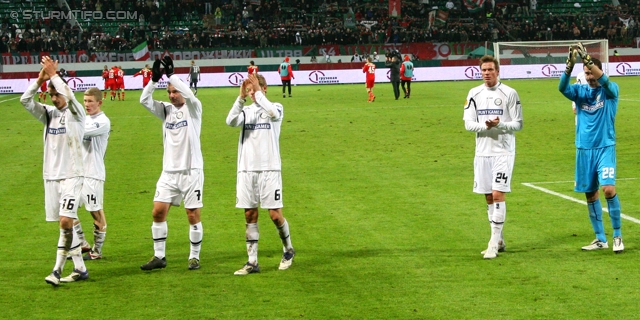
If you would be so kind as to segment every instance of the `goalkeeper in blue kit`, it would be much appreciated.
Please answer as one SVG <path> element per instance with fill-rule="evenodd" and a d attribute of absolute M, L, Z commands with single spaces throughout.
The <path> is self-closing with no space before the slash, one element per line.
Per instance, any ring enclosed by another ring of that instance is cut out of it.
<path fill-rule="evenodd" d="M 590 220 L 597 238 L 581 250 L 593 250 L 608 249 L 608 244 L 604 229 L 602 216 L 603 212 L 599 197 L 599 188 L 604 192 L 613 229 L 613 251 L 618 254 L 624 250 L 621 232 L 621 205 L 615 188 L 616 168 L 616 154 L 615 117 L 617 112 L 619 95 L 619 89 L 617 84 L 609 80 L 608 76 L 602 72 L 602 63 L 589 55 L 583 45 L 579 43 L 578 45 L 570 47 L 566 70 L 561 76 L 559 86 L 559 91 L 570 100 L 575 102 L 577 119 L 575 144 L 576 148 L 575 186 L 574 191 L 585 193 L 587 200 Z M 582 61 L 587 84 L 569 84 L 571 72 L 579 56 Z"/>

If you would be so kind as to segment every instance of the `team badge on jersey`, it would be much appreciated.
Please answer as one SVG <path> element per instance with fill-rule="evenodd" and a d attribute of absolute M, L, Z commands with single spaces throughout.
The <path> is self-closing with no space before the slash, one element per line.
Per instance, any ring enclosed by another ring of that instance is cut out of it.
<path fill-rule="evenodd" d="M 178 119 L 182 119 L 183 115 L 182 111 L 180 111 L 176 113 L 176 118 Z"/>
<path fill-rule="evenodd" d="M 495 105 L 497 106 L 501 106 L 502 104 L 502 100 L 499 98 L 498 98 L 494 100 Z"/>

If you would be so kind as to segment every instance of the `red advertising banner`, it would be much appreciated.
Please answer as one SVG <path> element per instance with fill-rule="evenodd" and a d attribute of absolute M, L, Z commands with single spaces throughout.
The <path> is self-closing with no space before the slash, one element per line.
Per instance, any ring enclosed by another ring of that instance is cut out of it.
<path fill-rule="evenodd" d="M 59 52 L 36 52 L 2 53 L 2 64 L 7 65 L 15 65 L 38 64 L 41 62 L 42 57 L 46 56 L 50 56 L 53 60 L 57 60 L 61 63 L 77 63 L 90 62 L 90 58 L 86 51 L 65 52 L 61 51 Z"/>
<path fill-rule="evenodd" d="M 389 0 L 389 17 L 401 18 L 401 0 Z"/>

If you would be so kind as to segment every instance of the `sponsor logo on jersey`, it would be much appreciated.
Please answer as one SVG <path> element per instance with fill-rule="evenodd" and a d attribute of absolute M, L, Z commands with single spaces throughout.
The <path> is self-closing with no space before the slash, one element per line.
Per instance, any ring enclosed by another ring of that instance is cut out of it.
<path fill-rule="evenodd" d="M 604 105 L 604 101 L 598 99 L 596 103 L 592 105 L 584 104 L 581 105 L 581 109 L 583 110 L 592 112 L 597 110 L 603 107 Z"/>
<path fill-rule="evenodd" d="M 245 124 L 244 129 L 247 130 L 254 130 L 267 129 L 271 129 L 271 124 L 269 123 L 259 123 L 257 124 Z"/>
<path fill-rule="evenodd" d="M 480 109 L 482 110 L 478 110 L 477 113 L 479 115 L 501 115 L 503 114 L 503 110 L 501 109 Z"/>
<path fill-rule="evenodd" d="M 58 135 L 59 134 L 66 134 L 66 127 L 63 127 L 59 128 L 49 128 L 48 130 L 48 134 Z"/>
<path fill-rule="evenodd" d="M 188 124 L 186 120 L 181 121 L 176 123 L 167 123 L 166 122 L 165 127 L 170 130 L 178 129 L 184 127 L 186 127 Z"/>

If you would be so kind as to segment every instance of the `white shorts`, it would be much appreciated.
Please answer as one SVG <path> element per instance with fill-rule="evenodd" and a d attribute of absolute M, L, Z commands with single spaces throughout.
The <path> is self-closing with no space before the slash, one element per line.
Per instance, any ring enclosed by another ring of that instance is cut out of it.
<path fill-rule="evenodd" d="M 264 209 L 277 209 L 283 207 L 282 186 L 281 171 L 258 171 L 256 172 L 238 172 L 237 176 L 236 195 L 236 207 L 248 209 L 251 208 L 258 208 L 258 203 Z"/>
<path fill-rule="evenodd" d="M 76 177 L 62 180 L 44 180 L 45 200 L 45 205 L 46 221 L 59 221 L 61 216 L 78 219 L 77 210 L 81 203 L 81 194 L 83 183 L 83 177 Z"/>
<path fill-rule="evenodd" d="M 82 204 L 88 212 L 93 212 L 98 211 L 103 209 L 104 189 L 104 181 L 92 178 L 86 178 L 85 176 L 82 191 Z"/>
<path fill-rule="evenodd" d="M 203 202 L 202 200 L 203 194 L 204 174 L 202 169 L 192 169 L 178 172 L 163 172 L 157 183 L 154 201 L 157 202 L 169 203 L 174 206 L 179 206 L 183 198 L 185 208 L 190 209 L 203 208 Z"/>
<path fill-rule="evenodd" d="M 492 157 L 476 156 L 474 159 L 474 183 L 473 192 L 480 194 L 491 194 L 493 190 L 504 192 L 511 192 L 510 186 L 515 157 L 514 155 L 502 155 L 500 156 L 490 156 Z"/>

